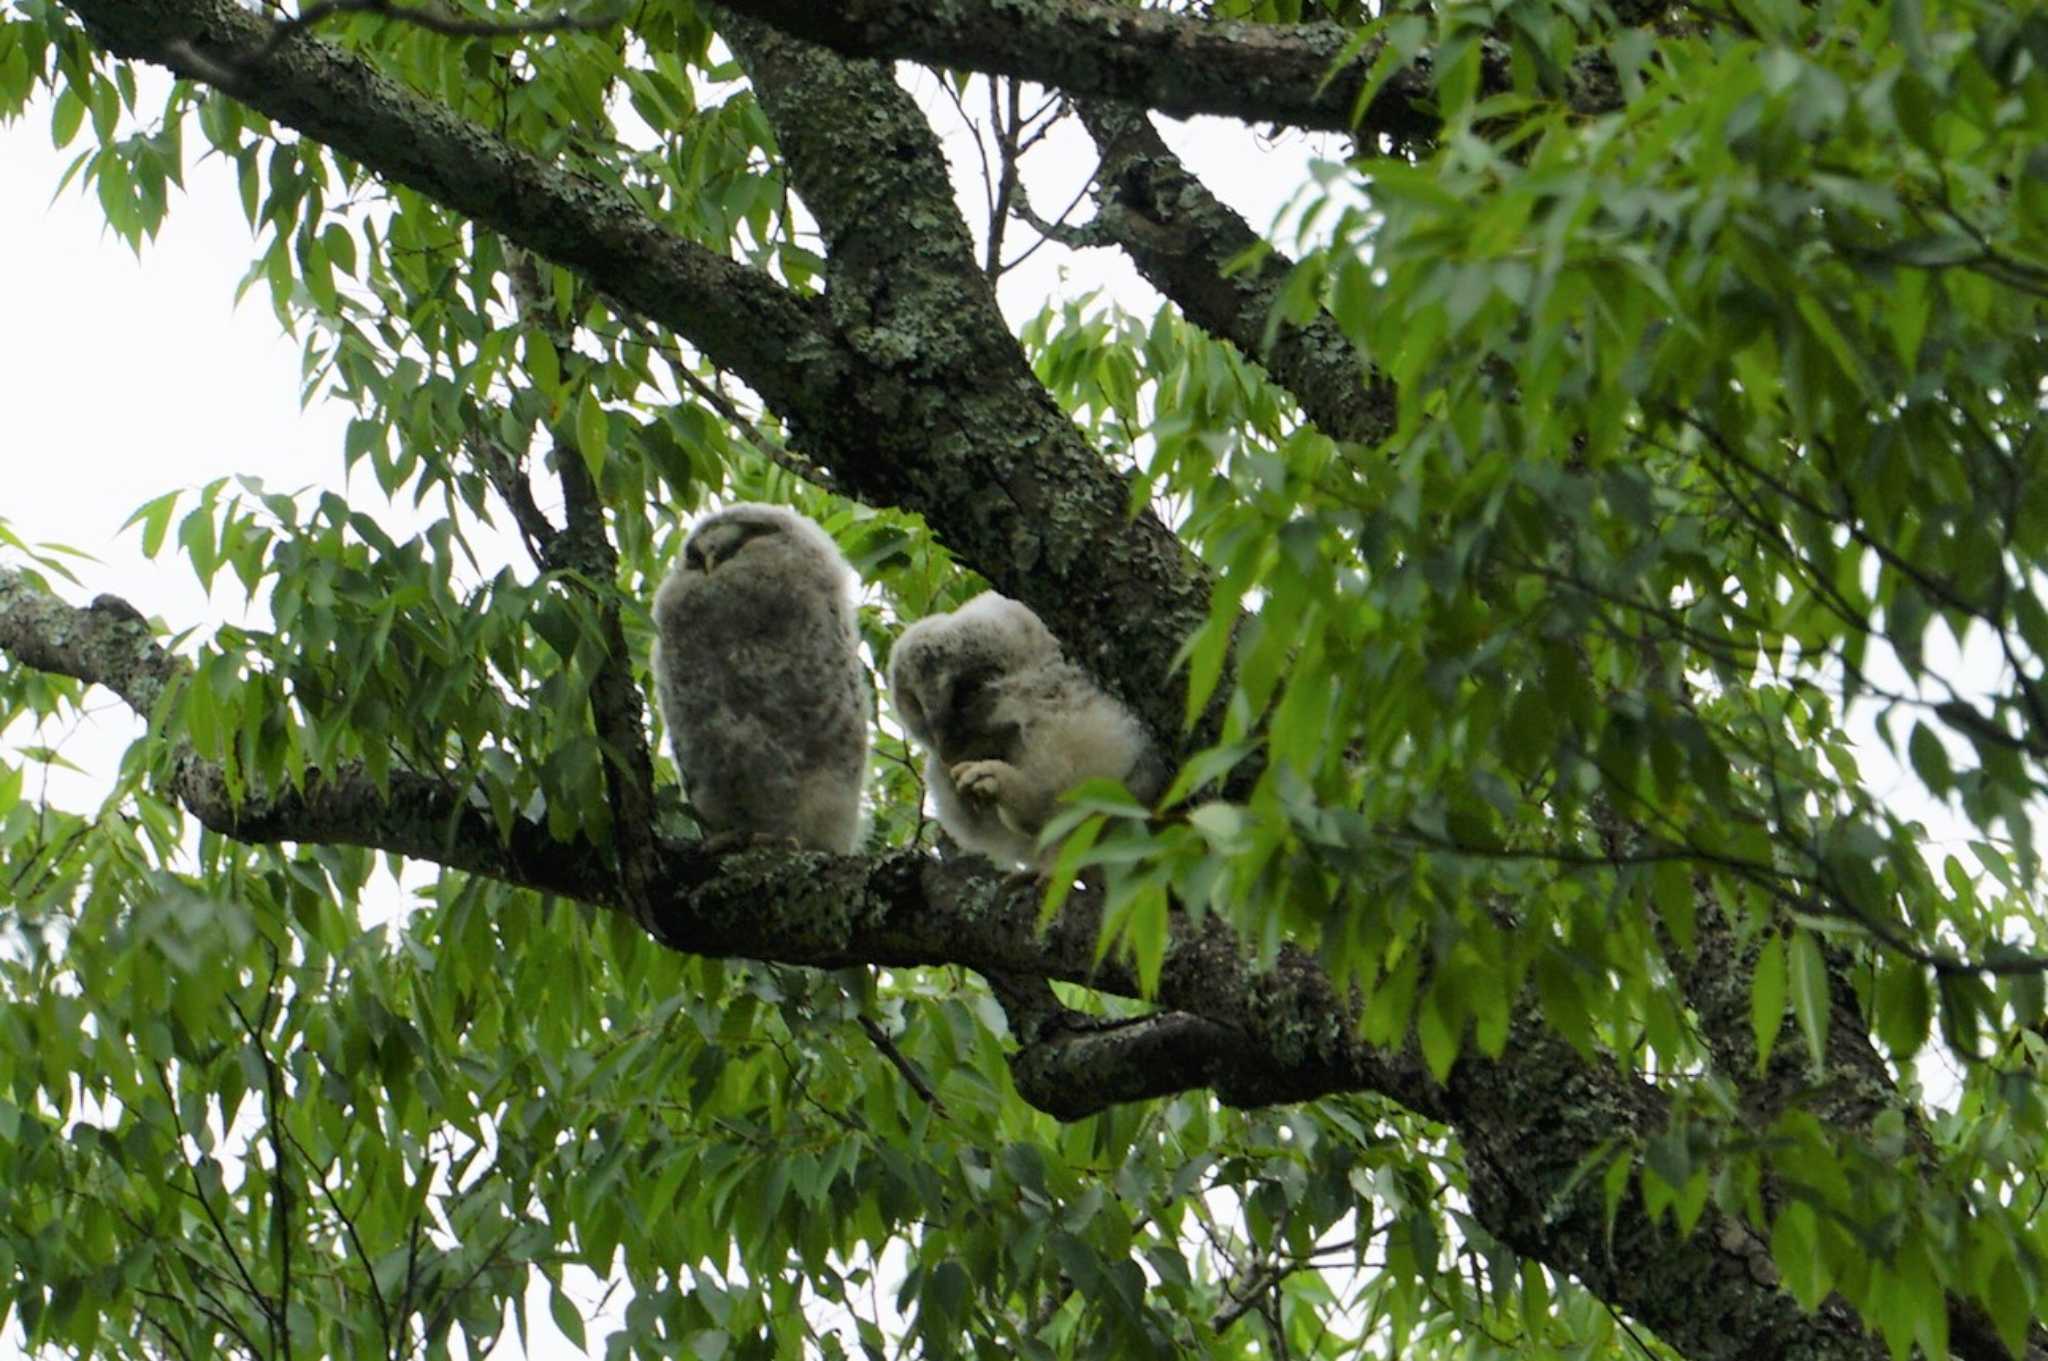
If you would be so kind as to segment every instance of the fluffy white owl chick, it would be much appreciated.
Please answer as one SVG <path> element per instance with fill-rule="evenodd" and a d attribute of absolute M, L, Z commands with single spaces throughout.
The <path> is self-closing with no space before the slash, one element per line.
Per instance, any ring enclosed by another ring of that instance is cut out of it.
<path fill-rule="evenodd" d="M 693 527 L 681 559 L 654 596 L 653 674 L 662 713 L 690 801 L 708 830 L 718 837 L 788 838 L 807 848 L 850 854 L 862 838 L 861 797 L 869 759 L 869 678 L 859 654 L 853 595 L 857 577 L 829 536 L 816 523 L 784 507 L 744 502 L 712 514 Z"/>
<path fill-rule="evenodd" d="M 1029 607 L 990 591 L 949 614 L 926 618 L 906 628 L 891 652 L 891 698 L 910 735 L 929 750 L 926 775 L 940 823 L 960 845 L 1005 865 L 1040 865 L 1036 838 L 1056 810 L 1060 794 L 1093 777 L 1119 779 L 1139 798 L 1150 802 L 1163 788 L 1169 772 L 1137 716 L 1064 658 L 1057 641 Z"/>

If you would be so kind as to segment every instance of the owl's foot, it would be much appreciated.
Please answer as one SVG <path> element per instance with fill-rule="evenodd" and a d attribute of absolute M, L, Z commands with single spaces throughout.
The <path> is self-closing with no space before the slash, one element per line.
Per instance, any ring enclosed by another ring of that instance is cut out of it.
<path fill-rule="evenodd" d="M 709 855 L 720 856 L 748 849 L 765 847 L 783 850 L 804 850 L 803 844 L 795 835 L 730 829 L 723 829 L 705 834 L 701 843 L 703 850 Z"/>
<path fill-rule="evenodd" d="M 743 848 L 751 842 L 752 838 L 748 832 L 731 829 L 724 829 L 707 833 L 702 839 L 701 844 L 704 851 L 710 855 L 721 856 Z"/>
<path fill-rule="evenodd" d="M 963 797 L 982 803 L 1000 805 L 1005 787 L 1014 770 L 1009 764 L 999 760 L 977 760 L 958 763 L 950 767 L 949 774 Z"/>

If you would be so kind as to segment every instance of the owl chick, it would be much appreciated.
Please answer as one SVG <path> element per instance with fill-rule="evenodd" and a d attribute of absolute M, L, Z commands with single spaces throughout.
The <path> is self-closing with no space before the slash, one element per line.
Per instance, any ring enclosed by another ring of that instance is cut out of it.
<path fill-rule="evenodd" d="M 707 516 L 692 529 L 680 562 L 663 581 L 652 605 L 657 634 L 652 659 L 657 696 L 690 800 L 714 838 L 789 838 L 801 846 L 843 854 L 854 851 L 862 835 L 861 795 L 868 763 L 868 677 L 858 652 L 853 593 L 856 576 L 829 536 L 814 522 L 783 507 L 745 502 Z"/>
<path fill-rule="evenodd" d="M 891 652 L 890 686 L 893 702 L 910 735 L 928 749 L 927 778 L 941 824 L 961 846 L 1003 864 L 1045 867 L 1036 837 L 1053 815 L 1060 794 L 1089 778 L 1118 778 L 1139 798 L 1148 802 L 1163 789 L 1169 771 L 1137 717 L 1063 656 L 1058 642 L 1028 606 L 992 592 L 978 596 L 952 613 L 920 620 L 904 631 Z"/>

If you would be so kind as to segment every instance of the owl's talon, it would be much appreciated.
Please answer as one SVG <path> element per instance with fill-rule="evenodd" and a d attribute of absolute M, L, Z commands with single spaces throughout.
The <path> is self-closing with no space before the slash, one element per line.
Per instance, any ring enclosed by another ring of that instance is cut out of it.
<path fill-rule="evenodd" d="M 958 763 L 951 768 L 949 773 L 956 787 L 965 796 L 993 803 L 1000 800 L 1002 782 L 1001 763 L 990 759 Z"/>

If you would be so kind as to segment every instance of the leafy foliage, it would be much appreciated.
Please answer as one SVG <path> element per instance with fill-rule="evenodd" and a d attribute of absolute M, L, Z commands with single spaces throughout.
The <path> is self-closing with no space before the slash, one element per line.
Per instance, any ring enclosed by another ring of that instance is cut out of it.
<path fill-rule="evenodd" d="M 1968 0 L 1705 6 L 1631 25 L 1598 5 L 1456 4 L 1366 17 L 1354 4 L 1216 4 L 1221 18 L 1343 22 L 1402 58 L 1429 45 L 1442 128 L 1428 146 L 1319 168 L 1279 232 L 1300 249 L 1274 327 L 1325 313 L 1400 395 L 1394 432 L 1368 447 L 1317 430 L 1266 370 L 1177 315 L 1063 297 L 1021 329 L 1037 378 L 1210 575 L 1207 622 L 1182 647 L 1189 730 L 1221 711 L 1157 810 L 1100 787 L 1074 798 L 1048 918 L 1083 869 L 1103 880 L 1103 942 L 1155 988 L 1175 913 L 1227 922 L 1262 960 L 1301 946 L 1358 998 L 1357 1034 L 1444 1080 L 1536 1023 L 1669 1102 L 1662 1132 L 1601 1143 L 1549 1195 L 1639 1206 L 1675 1241 L 1713 1211 L 1749 1223 L 1801 1307 L 1845 1301 L 1902 1357 L 1947 1352 L 1951 1299 L 1983 1312 L 2016 1355 L 2044 1312 L 2041 888 L 2048 516 L 2040 468 L 2048 250 L 2048 26 L 2031 12 Z M 151 89 L 50 0 L 18 0 L 0 28 L 0 114 L 42 113 L 119 236 L 144 250 L 191 155 L 231 160 L 257 244 L 247 280 L 304 341 L 306 395 L 354 408 L 343 457 L 419 520 L 236 476 L 155 495 L 130 522 L 147 550 L 262 604 L 267 623 L 184 639 L 188 668 L 91 812 L 36 798 L 37 726 L 80 709 L 83 686 L 21 665 L 0 670 L 0 883 L 0 1296 L 36 1346 L 73 1355 L 477 1355 L 526 1317 L 537 1279 L 556 1327 L 580 1345 L 590 1279 L 631 1285 L 611 1356 L 930 1355 L 1611 1354 L 1644 1341 L 1571 1274 L 1515 1250 L 1483 1220 L 1455 1132 L 1369 1092 L 1239 1112 L 1196 1090 L 1062 1126 L 1019 1100 L 1003 1057 L 1012 1026 L 979 981 L 952 969 L 805 971 L 667 952 L 621 915 L 345 845 L 242 844 L 192 826 L 165 779 L 183 752 L 217 766 L 237 799 L 354 762 L 371 776 L 459 772 L 506 837 L 518 819 L 613 850 L 604 737 L 592 717 L 614 613 L 643 688 L 647 598 L 678 546 L 675 518 L 720 497 L 787 501 L 820 519 L 869 583 L 863 637 L 880 665 L 897 621 L 954 607 L 978 584 L 914 514 L 851 501 L 685 340 L 445 208 L 194 84 Z M 818 298 L 828 267 L 790 190 L 774 131 L 691 5 L 654 3 L 619 30 L 457 40 L 374 12 L 337 14 L 318 33 L 547 160 L 623 189 L 670 228 Z M 619 560 L 613 581 L 516 552 L 507 479 L 590 484 Z M 931 841 L 915 758 L 885 715 L 876 759 L 874 848 Z M 692 831 L 661 765 L 661 831 Z M 1120 1018 L 1143 1007 L 1067 989 L 1063 1000 Z M 1931 851 L 1934 819 L 1967 829 L 1964 854 Z M 1615 98 L 1583 98 L 1591 60 Z"/>

